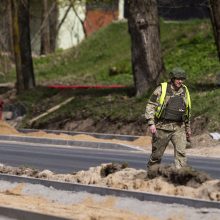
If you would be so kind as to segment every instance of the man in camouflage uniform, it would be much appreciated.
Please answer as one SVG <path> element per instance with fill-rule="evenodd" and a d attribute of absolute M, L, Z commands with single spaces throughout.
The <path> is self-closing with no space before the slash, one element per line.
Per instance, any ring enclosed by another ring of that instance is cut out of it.
<path fill-rule="evenodd" d="M 160 163 L 165 150 L 170 140 L 174 146 L 175 168 L 180 168 L 186 166 L 186 154 L 185 152 L 187 141 L 190 141 L 191 132 L 190 125 L 190 116 L 191 104 L 189 92 L 187 88 L 183 83 L 186 78 L 186 74 L 184 70 L 180 68 L 174 68 L 170 73 L 171 82 L 163 83 L 157 87 L 151 96 L 147 105 L 146 108 L 145 116 L 147 120 L 152 137 L 152 153 L 148 162 L 147 166 L 149 169 L 152 165 Z"/>

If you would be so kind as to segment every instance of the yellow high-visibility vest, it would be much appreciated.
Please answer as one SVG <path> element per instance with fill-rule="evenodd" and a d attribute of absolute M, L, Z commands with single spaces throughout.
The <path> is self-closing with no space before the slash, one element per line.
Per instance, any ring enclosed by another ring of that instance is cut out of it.
<path fill-rule="evenodd" d="M 162 112 L 164 108 L 164 102 L 166 94 L 167 88 L 167 84 L 169 83 L 165 82 L 160 84 L 162 85 L 161 86 L 162 90 L 161 95 L 159 99 L 159 104 L 156 109 L 155 116 L 158 118 L 160 118 Z M 191 113 L 191 100 L 188 88 L 183 84 L 184 89 L 185 87 L 186 95 L 186 115 L 189 120 Z"/>

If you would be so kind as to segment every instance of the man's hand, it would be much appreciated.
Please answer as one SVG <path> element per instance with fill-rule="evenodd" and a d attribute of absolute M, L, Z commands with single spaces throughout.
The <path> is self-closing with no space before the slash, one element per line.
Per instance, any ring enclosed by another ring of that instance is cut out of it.
<path fill-rule="evenodd" d="M 150 129 L 151 134 L 156 134 L 157 130 L 155 125 L 153 124 L 154 125 L 150 125 L 149 129 Z"/>

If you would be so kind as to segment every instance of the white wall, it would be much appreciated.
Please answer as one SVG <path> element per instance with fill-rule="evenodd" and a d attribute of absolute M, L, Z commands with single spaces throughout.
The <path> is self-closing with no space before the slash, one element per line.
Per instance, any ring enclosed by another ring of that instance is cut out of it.
<path fill-rule="evenodd" d="M 71 8 L 69 12 L 68 11 L 68 15 L 65 20 L 65 21 L 62 25 L 59 31 L 58 35 L 57 44 L 57 48 L 59 48 L 66 49 L 76 45 L 84 39 L 84 34 L 82 26 L 73 9 Z M 85 7 L 84 5 L 82 6 L 77 6 L 76 9 L 77 13 L 83 21 L 85 18 Z M 69 6 L 61 6 L 59 9 L 59 14 L 58 23 L 61 21 L 68 7 Z"/>
<path fill-rule="evenodd" d="M 119 0 L 118 7 L 119 12 L 118 19 L 119 20 L 125 19 L 124 18 L 124 0 Z"/>
<path fill-rule="evenodd" d="M 84 38 L 85 37 L 82 26 L 73 9 L 71 8 L 66 18 L 59 31 L 58 35 L 57 44 L 57 48 L 59 48 L 66 49 L 76 45 L 81 42 Z M 119 12 L 118 16 L 118 20 L 123 20 L 124 18 L 124 0 L 119 0 L 118 3 L 118 8 Z M 78 14 L 83 21 L 85 18 L 85 5 L 81 5 L 76 7 L 77 14 Z M 68 7 L 69 6 L 60 6 L 59 9 L 59 14 L 58 23 L 61 21 Z"/>

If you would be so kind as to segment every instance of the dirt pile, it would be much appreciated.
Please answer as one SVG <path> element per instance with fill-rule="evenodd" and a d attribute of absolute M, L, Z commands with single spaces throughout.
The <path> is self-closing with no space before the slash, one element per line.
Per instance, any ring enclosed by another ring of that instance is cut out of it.
<path fill-rule="evenodd" d="M 128 146 L 135 147 L 137 147 L 143 150 L 147 151 L 151 151 L 151 137 L 149 136 L 141 136 L 136 139 L 137 140 L 131 141 L 124 141 L 116 139 L 104 139 L 96 138 L 90 135 L 83 134 L 75 135 L 70 135 L 62 133 L 57 134 L 51 133 L 47 133 L 41 130 L 36 132 L 24 133 L 19 132 L 13 127 L 8 124 L 4 121 L 0 119 L 0 134 L 5 135 L 12 135 L 25 136 L 38 137 L 56 139 L 74 140 L 79 141 L 103 142 L 107 142 L 120 144 L 124 144 Z M 187 155 L 205 156 L 212 157 L 220 157 L 220 142 L 212 139 L 210 135 L 208 133 L 204 133 L 201 135 L 199 135 L 192 137 L 192 142 L 191 147 L 187 149 Z M 174 154 L 173 153 L 173 147 L 171 143 L 166 149 L 166 153 Z"/>
<path fill-rule="evenodd" d="M 171 166 L 164 165 L 156 166 L 147 173 L 145 170 L 138 170 L 128 167 L 127 164 L 113 164 L 102 164 L 96 167 L 92 167 L 87 170 L 75 173 L 63 174 L 57 174 L 49 170 L 42 171 L 25 167 L 11 167 L 0 164 L 0 173 L 23 176 L 59 181 L 71 182 L 72 183 L 91 184 L 99 186 L 109 187 L 128 190 L 134 190 L 146 192 L 180 196 L 186 196 L 184 197 L 203 199 L 211 201 L 220 201 L 220 180 L 212 180 L 207 174 L 188 168 L 177 170 Z M 127 210 L 123 211 L 114 207 L 115 198 L 111 197 L 99 202 L 89 197 L 80 203 L 73 205 L 63 205 L 39 196 L 39 190 L 36 196 L 24 196 L 21 191 L 25 184 L 21 184 L 13 189 L 0 192 L 0 196 L 1 204 L 14 207 L 31 210 L 39 212 L 72 218 L 74 215 L 78 220 L 97 219 L 107 220 L 112 219 L 131 220 L 151 220 L 156 219 L 151 217 L 137 215 Z M 23 135 L 27 136 L 75 140 L 122 143 L 133 146 L 137 146 L 145 150 L 151 150 L 151 137 L 147 136 L 143 136 L 133 141 L 128 142 L 116 140 L 103 140 L 87 135 L 78 135 L 74 136 L 63 134 L 49 134 L 43 131 L 26 134 L 20 133 L 4 121 L 0 121 L 0 134 L 13 135 Z M 204 134 L 193 138 L 193 147 L 187 150 L 188 154 L 211 156 L 217 157 L 220 156 L 220 149 L 219 142 L 213 142 L 208 134 Z M 167 220 L 176 219 L 186 219 L 179 216 L 178 218 L 174 217 L 166 218 Z M 173 153 L 173 149 L 169 146 L 166 152 Z"/>
<path fill-rule="evenodd" d="M 211 177 L 205 173 L 200 171 L 198 171 L 190 167 L 185 167 L 181 169 L 177 169 L 173 166 L 169 165 L 154 165 L 156 166 L 152 166 L 148 171 L 147 176 L 149 179 L 153 179 L 157 177 L 163 177 L 167 181 L 176 185 L 183 185 L 193 187 L 195 188 L 199 186 L 205 182 L 211 180 Z"/>
<path fill-rule="evenodd" d="M 172 195 L 189 197 L 215 201 L 220 201 L 220 180 L 211 180 L 209 176 L 198 171 L 188 168 L 178 170 L 171 166 L 165 166 L 161 165 L 151 171 L 147 175 L 146 171 L 129 168 L 124 165 L 109 163 L 111 164 L 103 164 L 96 167 L 92 167 L 85 171 L 81 171 L 71 174 L 57 174 L 47 170 L 40 171 L 23 167 L 17 168 L 1 165 L 0 168 L 0 173 L 4 173 L 23 176 L 27 176 L 44 179 L 69 182 L 73 183 L 90 184 L 115 188 L 141 191 Z"/>
<path fill-rule="evenodd" d="M 0 120 L 0 134 L 5 135 L 18 135 L 19 133 L 16 129 L 11 126 L 3 120 Z"/>
<path fill-rule="evenodd" d="M 38 178 L 86 184 L 95 184 L 101 186 L 105 186 L 123 189 L 137 190 L 149 192 L 155 192 L 164 194 L 184 196 L 207 199 L 210 200 L 220 201 L 220 182 L 217 180 L 211 180 L 207 175 L 188 168 L 186 169 L 177 170 L 172 167 L 164 165 L 156 166 L 153 170 L 149 170 L 148 177 L 145 170 L 137 170 L 130 168 L 128 168 L 126 164 L 120 165 L 111 164 L 109 165 L 104 164 L 97 167 L 92 167 L 85 171 L 81 171 L 71 174 L 56 174 L 48 170 L 40 171 L 25 167 L 14 168 L 12 167 L 7 167 L 3 165 L 0 166 L 0 172 L 16 175 L 27 176 Z M 150 141 L 151 143 L 151 138 L 147 136 L 140 137 L 134 141 L 106 140 L 99 139 L 88 135 L 77 135 L 73 136 L 65 134 L 49 134 L 43 131 L 35 132 L 27 134 L 20 133 L 4 121 L 0 121 L 0 134 L 15 135 L 26 135 L 30 136 L 52 138 L 90 141 L 122 143 L 128 145 L 137 146 L 145 150 L 151 150 Z M 188 154 L 212 156 L 216 157 L 220 156 L 220 149 L 219 145 L 209 146 L 206 149 L 204 146 L 207 139 L 212 143 L 209 136 L 206 134 L 203 135 L 194 139 L 194 144 L 201 144 L 202 148 L 193 148 L 187 149 Z M 166 151 L 172 153 L 173 149 L 169 147 Z"/>
<path fill-rule="evenodd" d="M 24 136 L 37 137 L 53 139 L 60 139 L 71 140 L 82 141 L 101 142 L 105 142 L 122 144 L 134 146 L 139 146 L 145 149 L 149 149 L 150 147 L 151 141 L 151 137 L 149 136 L 142 136 L 133 141 L 126 141 L 114 139 L 106 139 L 96 138 L 90 135 L 83 134 L 75 135 L 70 135 L 63 133 L 56 133 L 58 134 L 52 133 L 48 133 L 44 131 L 40 130 L 36 132 L 23 133 L 18 131 L 13 127 L 4 121 L 0 119 L 0 134 L 5 135 L 13 135 Z"/>

